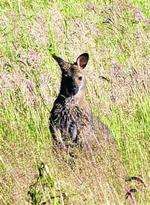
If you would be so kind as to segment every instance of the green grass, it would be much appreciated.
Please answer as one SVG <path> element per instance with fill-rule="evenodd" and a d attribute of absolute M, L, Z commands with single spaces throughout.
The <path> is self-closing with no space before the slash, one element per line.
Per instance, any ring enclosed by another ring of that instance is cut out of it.
<path fill-rule="evenodd" d="M 87 87 L 87 98 L 95 115 L 109 126 L 115 138 L 123 165 L 127 171 L 127 176 L 141 176 L 147 188 L 138 187 L 138 192 L 133 195 L 138 204 L 150 204 L 150 193 L 148 189 L 150 176 L 150 141 L 149 137 L 150 129 L 150 103 L 149 62 L 150 44 L 148 39 L 149 33 L 149 26 L 150 8 L 147 0 L 115 1 L 94 0 L 90 1 L 61 0 L 53 1 L 26 0 L 18 1 L 1 0 L 0 5 L 0 120 L 0 204 L 41 204 L 45 202 L 49 204 L 121 204 L 125 203 L 125 189 L 122 193 L 120 181 L 108 172 L 108 177 L 103 181 L 100 174 L 101 166 L 92 169 L 92 162 L 88 161 L 83 164 L 84 158 L 81 153 L 77 168 L 73 171 L 67 163 L 52 154 L 51 138 L 48 127 L 49 112 L 59 91 L 60 71 L 51 56 L 53 52 L 69 61 L 74 61 L 79 54 L 87 51 L 90 55 L 90 60 L 86 69 Z M 38 177 L 41 163 L 45 163 L 43 176 Z M 111 81 L 107 82 L 98 76 L 106 76 Z M 112 157 L 111 152 L 106 154 L 106 160 Z M 125 187 L 129 186 L 122 178 Z M 130 203 L 128 199 L 126 203 Z"/>

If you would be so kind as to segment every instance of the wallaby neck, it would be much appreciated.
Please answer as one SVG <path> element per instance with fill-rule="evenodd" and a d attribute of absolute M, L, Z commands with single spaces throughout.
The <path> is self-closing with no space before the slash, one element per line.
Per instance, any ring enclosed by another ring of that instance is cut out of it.
<path fill-rule="evenodd" d="M 80 91 L 80 92 L 73 96 L 67 97 L 60 93 L 58 96 L 58 98 L 57 98 L 59 102 L 62 102 L 60 103 L 65 105 L 68 104 L 68 105 L 71 104 L 78 105 L 82 104 L 85 100 L 85 93 Z"/>

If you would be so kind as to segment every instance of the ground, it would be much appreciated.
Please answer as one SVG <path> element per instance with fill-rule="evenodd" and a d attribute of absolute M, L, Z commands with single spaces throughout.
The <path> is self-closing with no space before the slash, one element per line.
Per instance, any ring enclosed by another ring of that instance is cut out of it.
<path fill-rule="evenodd" d="M 150 87 L 149 34 L 150 16 L 149 2 L 145 0 L 119 0 L 102 0 L 81 1 L 69 0 L 65 1 L 61 0 L 52 1 L 26 0 L 16 1 L 1 0 L 0 5 L 0 103 L 0 196 L 0 204 L 107 204 L 150 204 L 150 167 L 150 142 L 149 138 L 150 128 Z M 114 165 L 116 172 L 111 164 L 115 158 L 111 148 L 99 158 L 85 159 L 81 152 L 74 168 L 62 152 L 56 156 L 52 151 L 51 136 L 48 127 L 49 112 L 59 91 L 60 79 L 60 71 L 50 54 L 54 53 L 67 60 L 73 62 L 82 52 L 88 52 L 90 57 L 89 63 L 86 69 L 87 91 L 87 99 L 95 116 L 103 121 L 111 129 L 117 145 L 117 160 L 121 160 L 120 165 Z M 126 182 L 126 178 L 138 176 L 145 183 Z M 125 200 L 125 194 L 130 188 L 138 190 Z M 104 163 L 100 163 L 102 158 Z"/>

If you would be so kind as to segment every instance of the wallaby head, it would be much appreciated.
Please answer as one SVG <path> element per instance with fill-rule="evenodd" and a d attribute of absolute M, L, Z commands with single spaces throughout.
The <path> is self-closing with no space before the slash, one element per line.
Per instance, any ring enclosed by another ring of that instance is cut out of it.
<path fill-rule="evenodd" d="M 81 91 L 83 90 L 85 86 L 85 82 L 84 69 L 86 66 L 88 62 L 89 57 L 88 53 L 82 53 L 77 59 L 75 63 L 70 63 L 65 61 L 59 57 L 58 57 L 55 55 L 53 55 L 53 57 L 57 62 L 59 65 L 60 66 L 62 75 L 61 80 L 60 94 L 64 96 L 65 97 L 72 97 L 76 95 Z"/>

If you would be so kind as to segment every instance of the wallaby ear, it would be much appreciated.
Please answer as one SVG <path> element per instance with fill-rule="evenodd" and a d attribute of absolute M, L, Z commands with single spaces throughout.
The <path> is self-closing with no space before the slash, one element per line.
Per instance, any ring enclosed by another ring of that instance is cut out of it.
<path fill-rule="evenodd" d="M 65 64 L 65 61 L 59 57 L 58 57 L 54 54 L 52 54 L 53 59 L 54 58 L 61 68 L 63 68 Z"/>
<path fill-rule="evenodd" d="M 84 53 L 80 55 L 77 59 L 76 64 L 82 68 L 83 70 L 85 68 L 88 62 L 89 58 L 89 54 L 88 53 Z"/>

